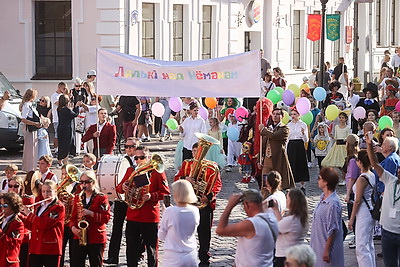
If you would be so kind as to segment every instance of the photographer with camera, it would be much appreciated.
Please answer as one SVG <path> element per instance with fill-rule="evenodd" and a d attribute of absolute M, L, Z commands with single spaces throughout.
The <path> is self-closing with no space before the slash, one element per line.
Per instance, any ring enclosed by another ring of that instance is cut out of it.
<path fill-rule="evenodd" d="M 216 231 L 216 233 L 221 236 L 225 236 L 238 237 L 237 248 L 235 258 L 235 264 L 237 267 L 246 266 L 273 266 L 273 256 L 275 245 L 275 241 L 278 234 L 278 226 L 275 216 L 271 213 L 264 213 L 261 194 L 257 191 L 253 189 L 250 189 L 238 194 L 232 194 L 220 219 Z M 229 217 L 233 208 L 241 202 L 244 210 L 248 217 L 247 219 L 236 223 L 229 224 Z"/>
<path fill-rule="evenodd" d="M 308 211 L 306 198 L 302 191 L 298 188 L 292 188 L 287 192 L 286 205 L 287 211 L 284 217 L 279 209 L 278 202 L 272 198 L 270 201 L 271 205 L 270 205 L 278 221 L 279 234 L 276 243 L 276 247 L 274 261 L 274 267 L 284 267 L 286 258 L 285 256 L 288 248 L 303 243 L 308 230 Z"/>

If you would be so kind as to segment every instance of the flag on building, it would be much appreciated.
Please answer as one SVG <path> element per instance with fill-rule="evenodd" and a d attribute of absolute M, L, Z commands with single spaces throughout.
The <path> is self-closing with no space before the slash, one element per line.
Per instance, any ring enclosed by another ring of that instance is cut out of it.
<path fill-rule="evenodd" d="M 327 39 L 333 41 L 335 41 L 339 39 L 340 37 L 340 14 L 329 14 L 331 15 L 326 15 L 326 27 Z"/>
<path fill-rule="evenodd" d="M 307 39 L 311 40 L 312 41 L 316 41 L 320 39 L 321 37 L 321 31 L 322 19 L 322 15 L 318 14 L 309 14 L 308 17 L 308 26 Z"/>

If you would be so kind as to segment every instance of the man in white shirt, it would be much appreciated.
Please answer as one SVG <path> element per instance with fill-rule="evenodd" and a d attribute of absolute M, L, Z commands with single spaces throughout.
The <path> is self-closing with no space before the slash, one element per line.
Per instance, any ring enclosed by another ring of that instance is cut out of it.
<path fill-rule="evenodd" d="M 385 266 L 400 266 L 400 169 L 397 170 L 397 177 L 393 175 L 383 168 L 379 163 L 373 148 L 372 141 L 369 137 L 370 133 L 366 135 L 367 150 L 369 159 L 376 172 L 379 177 L 379 180 L 383 182 L 385 186 L 385 192 L 383 196 L 381 211 L 380 222 L 382 226 L 382 247 L 384 262 Z"/>
<path fill-rule="evenodd" d="M 391 64 L 394 68 L 394 73 L 396 74 L 400 66 L 400 47 L 398 47 L 396 51 L 396 54 L 392 57 Z"/>
<path fill-rule="evenodd" d="M 56 154 L 58 150 L 58 137 L 57 133 L 58 123 L 58 114 L 57 110 L 58 106 L 58 100 L 61 95 L 65 92 L 65 89 L 67 89 L 67 86 L 65 82 L 60 82 L 58 85 L 56 92 L 52 94 L 51 98 L 52 110 L 53 125 L 55 134 L 54 139 L 54 147 Z"/>
<path fill-rule="evenodd" d="M 276 239 L 279 233 L 278 224 L 275 215 L 271 213 L 264 213 L 262 203 L 262 195 L 256 190 L 250 189 L 241 193 L 231 195 L 224 211 L 220 218 L 216 231 L 217 235 L 225 236 L 238 237 L 237 250 L 236 249 L 235 263 L 237 267 L 246 266 L 273 266 L 274 251 Z M 249 218 L 236 223 L 229 224 L 229 217 L 233 208 L 242 201 L 244 210 Z"/>

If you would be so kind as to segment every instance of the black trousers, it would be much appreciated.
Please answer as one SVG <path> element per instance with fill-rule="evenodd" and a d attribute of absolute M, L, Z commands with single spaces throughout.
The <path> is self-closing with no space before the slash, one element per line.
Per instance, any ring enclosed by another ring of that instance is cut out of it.
<path fill-rule="evenodd" d="M 112 233 L 109 245 L 108 258 L 114 258 L 118 260 L 119 256 L 120 247 L 122 238 L 122 232 L 125 219 L 127 211 L 127 204 L 123 201 L 114 201 L 113 223 L 112 232 Z"/>
<path fill-rule="evenodd" d="M 21 244 L 19 257 L 20 261 L 20 267 L 27 267 L 28 259 L 28 257 L 29 243 L 24 243 L 22 244 Z"/>
<path fill-rule="evenodd" d="M 59 265 L 60 257 L 62 256 L 58 255 L 44 255 L 30 254 L 29 256 L 28 263 L 28 267 L 58 267 Z"/>
<path fill-rule="evenodd" d="M 141 222 L 127 221 L 126 230 L 126 242 L 127 246 L 126 249 L 127 263 L 128 267 L 137 267 L 142 254 L 143 246 L 140 241 L 142 239 L 147 251 L 148 266 L 156 267 L 158 263 L 158 223 L 145 223 Z"/>
<path fill-rule="evenodd" d="M 213 218 L 213 211 L 210 205 L 208 205 L 202 209 L 199 209 L 200 215 L 200 222 L 198 227 L 197 230 L 199 241 L 199 250 L 198 255 L 199 253 L 200 264 L 209 264 L 209 260 L 210 256 L 209 251 L 210 247 L 211 235 L 211 230 Z"/>
<path fill-rule="evenodd" d="M 97 244 L 88 244 L 85 246 L 80 246 L 79 244 L 79 240 L 75 239 L 74 238 L 72 248 L 74 257 L 72 258 L 71 259 L 71 266 L 76 267 L 85 267 L 85 263 L 87 255 L 89 258 L 89 262 L 91 267 L 98 267 L 102 266 L 103 262 L 103 255 L 106 245 L 105 243 Z"/>
<path fill-rule="evenodd" d="M 73 257 L 72 247 L 72 243 L 74 235 L 72 232 L 70 227 L 66 226 L 64 227 L 63 246 L 63 251 L 62 249 L 63 254 L 61 255 L 60 266 L 61 267 L 65 266 L 64 265 L 65 256 L 65 252 L 67 244 L 69 244 L 69 256 L 71 260 Z"/>

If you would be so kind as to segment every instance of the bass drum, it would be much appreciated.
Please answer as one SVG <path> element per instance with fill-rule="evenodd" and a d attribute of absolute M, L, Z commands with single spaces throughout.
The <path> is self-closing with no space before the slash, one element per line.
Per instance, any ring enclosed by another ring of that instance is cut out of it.
<path fill-rule="evenodd" d="M 127 170 L 130 166 L 129 161 L 122 155 L 104 155 L 100 160 L 98 166 L 96 175 L 97 175 L 98 182 L 101 192 L 107 195 L 110 201 L 117 199 L 124 200 L 124 194 L 120 194 L 116 192 L 116 188 L 123 178 Z"/>

